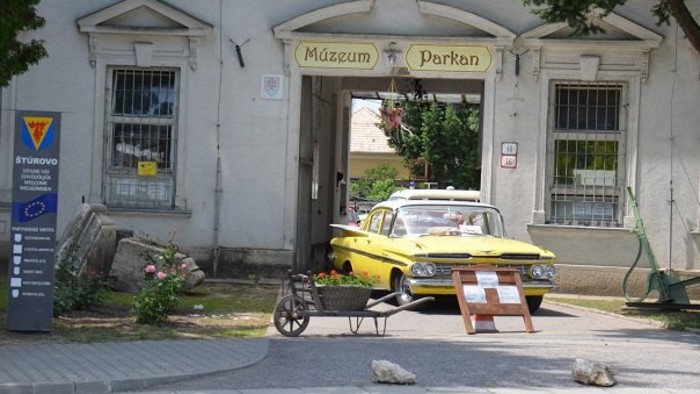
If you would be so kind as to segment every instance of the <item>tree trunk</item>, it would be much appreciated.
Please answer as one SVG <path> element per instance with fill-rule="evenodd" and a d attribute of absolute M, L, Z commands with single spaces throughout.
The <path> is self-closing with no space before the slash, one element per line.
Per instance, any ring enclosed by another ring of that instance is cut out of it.
<path fill-rule="evenodd" d="M 685 0 L 666 0 L 671 14 L 675 19 L 685 34 L 687 38 L 698 54 L 700 54 L 700 26 L 688 9 L 684 1 Z"/>

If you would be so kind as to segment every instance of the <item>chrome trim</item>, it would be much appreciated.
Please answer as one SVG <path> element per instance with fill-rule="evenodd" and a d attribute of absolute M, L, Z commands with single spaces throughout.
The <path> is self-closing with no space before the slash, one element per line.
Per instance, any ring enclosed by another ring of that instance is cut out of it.
<path fill-rule="evenodd" d="M 436 287 L 454 287 L 452 280 L 439 279 L 419 278 L 407 278 L 406 281 L 409 286 Z M 529 282 L 522 282 L 523 288 L 546 288 L 551 289 L 556 287 L 554 283 L 549 281 L 527 281 Z"/>

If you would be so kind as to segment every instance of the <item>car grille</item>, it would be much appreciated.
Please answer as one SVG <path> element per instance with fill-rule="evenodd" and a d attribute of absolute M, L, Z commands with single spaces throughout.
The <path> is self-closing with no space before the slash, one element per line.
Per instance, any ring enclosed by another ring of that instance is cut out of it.
<path fill-rule="evenodd" d="M 452 267 L 469 267 L 474 265 L 469 265 L 465 264 L 463 265 L 441 264 L 436 264 L 436 273 L 434 277 L 436 279 L 450 279 L 452 276 Z M 528 279 L 529 277 L 527 273 L 528 271 L 528 266 L 522 265 L 497 265 L 498 268 L 508 268 L 515 269 L 519 271 L 522 279 Z"/>

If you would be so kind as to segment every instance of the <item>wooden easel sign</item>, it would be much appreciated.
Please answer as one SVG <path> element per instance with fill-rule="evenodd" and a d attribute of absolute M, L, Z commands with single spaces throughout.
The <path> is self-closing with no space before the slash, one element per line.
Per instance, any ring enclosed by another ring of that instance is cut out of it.
<path fill-rule="evenodd" d="M 530 314 L 523 291 L 520 272 L 514 269 L 483 265 L 485 266 L 456 267 L 452 268 L 452 278 L 466 330 L 468 334 L 476 334 L 478 331 L 472 322 L 471 316 L 489 316 L 492 320 L 492 316 L 523 316 L 525 328 L 528 333 L 534 332 Z"/>

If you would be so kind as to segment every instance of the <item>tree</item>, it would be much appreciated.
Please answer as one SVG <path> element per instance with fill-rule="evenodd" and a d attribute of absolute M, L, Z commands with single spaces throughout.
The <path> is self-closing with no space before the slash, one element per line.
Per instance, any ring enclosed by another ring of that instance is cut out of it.
<path fill-rule="evenodd" d="M 350 188 L 351 195 L 354 197 L 374 201 L 384 201 L 397 189 L 394 182 L 398 175 L 398 171 L 387 164 L 382 164 L 380 166 L 366 170 L 361 178 L 351 183 Z"/>
<path fill-rule="evenodd" d="M 1 0 L 0 5 L 0 87 L 6 87 L 14 76 L 26 72 L 31 65 L 37 64 L 40 60 L 48 55 L 43 45 L 44 40 L 32 40 L 24 43 L 20 39 L 20 34 L 28 30 L 33 30 L 43 27 L 45 23 L 44 18 L 38 15 L 35 7 L 41 0 Z"/>
<path fill-rule="evenodd" d="M 386 123 L 379 124 L 389 139 L 389 144 L 403 159 L 405 164 L 413 174 L 422 174 L 427 163 L 429 170 L 429 181 L 437 182 L 440 188 L 450 184 L 458 188 L 469 189 L 478 189 L 480 185 L 478 146 L 478 111 L 472 107 L 460 104 L 428 103 L 417 101 L 403 101 L 401 105 L 405 110 L 401 121 L 406 128 L 398 129 Z"/>
<path fill-rule="evenodd" d="M 523 0 L 524 5 L 531 7 L 531 11 L 549 23 L 566 22 L 573 28 L 576 35 L 586 35 L 603 31 L 600 27 L 593 24 L 589 16 L 591 8 L 599 8 L 603 16 L 608 15 L 614 8 L 625 4 L 627 0 Z M 658 0 L 651 10 L 652 14 L 656 16 L 659 25 L 664 23 L 668 24 L 671 16 L 675 19 L 696 51 L 700 54 L 700 26 L 687 7 L 684 0 Z"/>

